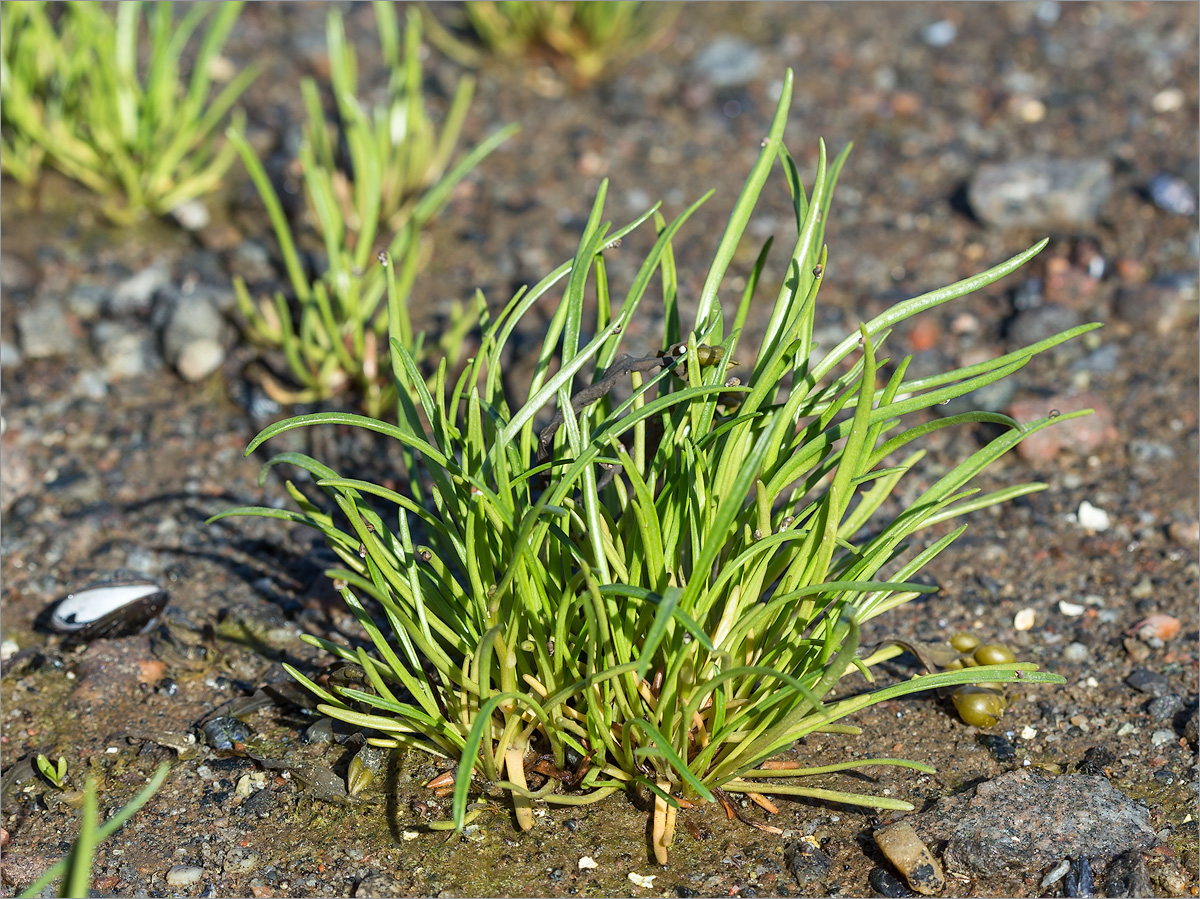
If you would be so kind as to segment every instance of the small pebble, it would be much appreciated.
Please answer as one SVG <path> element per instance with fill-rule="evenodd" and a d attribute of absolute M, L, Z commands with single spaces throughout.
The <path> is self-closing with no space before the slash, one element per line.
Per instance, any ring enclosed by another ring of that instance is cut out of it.
<path fill-rule="evenodd" d="M 1070 860 L 1064 859 L 1050 871 L 1045 876 L 1040 883 L 1041 888 L 1045 889 L 1061 880 L 1070 868 Z"/>
<path fill-rule="evenodd" d="M 924 895 L 935 895 L 944 888 L 945 880 L 940 864 L 917 835 L 909 822 L 903 820 L 875 829 L 874 834 L 875 840 L 881 851 L 904 877 L 912 889 Z"/>
<path fill-rule="evenodd" d="M 957 26 L 949 20 L 940 20 L 926 26 L 921 32 L 921 39 L 926 45 L 939 48 L 947 46 L 953 42 L 957 35 Z"/>
<path fill-rule="evenodd" d="M 1078 523 L 1087 530 L 1099 532 L 1106 530 L 1111 526 L 1111 520 L 1108 513 L 1085 500 L 1081 503 L 1077 513 Z"/>
<path fill-rule="evenodd" d="M 718 89 L 736 87 L 749 83 L 757 76 L 763 64 L 762 53 L 749 42 L 739 36 L 723 35 L 718 37 L 698 53 L 692 61 L 690 68 L 695 75 Z"/>
<path fill-rule="evenodd" d="M 658 875 L 642 875 L 635 872 L 629 872 L 627 876 L 630 881 L 636 886 L 646 888 L 653 888 L 653 882 Z"/>
<path fill-rule="evenodd" d="M 594 869 L 598 867 L 598 863 L 590 856 L 583 856 L 578 860 L 577 867 L 581 870 Z"/>
<path fill-rule="evenodd" d="M 171 211 L 171 215 L 184 230 L 194 232 L 202 230 L 211 223 L 211 215 L 203 202 L 197 199 L 193 199 L 181 204 Z"/>
<path fill-rule="evenodd" d="M 1167 528 L 1168 537 L 1175 543 L 1194 546 L 1200 543 L 1200 520 L 1173 521 Z"/>
<path fill-rule="evenodd" d="M 110 297 L 111 313 L 120 316 L 140 314 L 148 311 L 155 292 L 169 282 L 170 274 L 168 265 L 164 262 L 157 262 L 134 274 L 116 286 Z"/>
<path fill-rule="evenodd" d="M 1035 623 L 1036 614 L 1034 610 L 1030 608 L 1023 608 L 1014 616 L 1014 628 L 1018 631 L 1028 631 L 1032 629 Z"/>
<path fill-rule="evenodd" d="M 1167 695 L 1169 688 L 1169 682 L 1166 676 L 1143 667 L 1138 667 L 1125 678 L 1126 685 L 1139 692 L 1156 697 L 1161 697 Z"/>
<path fill-rule="evenodd" d="M 1176 735 L 1173 730 L 1160 729 L 1153 732 L 1151 736 L 1151 742 L 1155 747 L 1160 746 L 1176 741 Z"/>
<path fill-rule="evenodd" d="M 1086 660 L 1089 655 L 1089 650 L 1087 646 L 1078 642 L 1073 642 L 1062 648 L 1061 657 L 1064 661 L 1071 662 L 1081 662 Z"/>
<path fill-rule="evenodd" d="M 788 847 L 785 851 L 785 860 L 789 871 L 802 888 L 810 884 L 823 882 L 832 868 L 833 863 L 831 858 L 812 841 L 815 838 L 807 837 Z"/>
<path fill-rule="evenodd" d="M 68 317 L 68 313 L 63 304 L 56 299 L 44 296 L 33 305 L 18 312 L 16 316 L 16 325 L 20 341 L 21 354 L 29 358 L 50 358 L 75 354 L 78 339 Z"/>
<path fill-rule="evenodd" d="M 1054 225 L 1088 225 L 1096 221 L 1113 190 L 1112 164 L 1106 158 L 1060 159 L 1037 157 L 1027 157 L 1003 163 L 989 163 L 980 166 L 968 184 L 968 202 L 979 219 L 987 225 L 1000 228 L 1042 228 Z"/>
<path fill-rule="evenodd" d="M 166 872 L 165 878 L 168 885 L 174 887 L 183 887 L 190 886 L 200 881 L 204 873 L 204 869 L 200 867 L 191 865 L 175 865 Z"/>
<path fill-rule="evenodd" d="M 1016 757 L 1015 748 L 1011 742 L 1003 736 L 987 734 L 979 734 L 976 738 L 976 742 L 980 744 L 992 757 L 996 762 L 1005 763 L 1013 761 Z"/>
<path fill-rule="evenodd" d="M 1176 86 L 1159 91 L 1151 100 L 1151 108 L 1159 114 L 1176 110 L 1182 107 L 1186 100 L 1184 92 Z"/>
<path fill-rule="evenodd" d="M 1161 173 L 1151 179 L 1148 188 L 1151 199 L 1159 208 L 1177 215 L 1186 216 L 1196 215 L 1197 209 L 1197 200 L 1195 192 L 1187 181 L 1171 174 Z"/>
<path fill-rule="evenodd" d="M 1083 614 L 1085 610 L 1085 606 L 1078 604 L 1068 602 L 1064 600 L 1059 602 L 1059 610 L 1064 616 L 1071 617 L 1077 617 Z"/>
<path fill-rule="evenodd" d="M 871 869 L 868 878 L 869 885 L 881 896 L 896 899 L 900 897 L 911 897 L 915 895 L 892 873 L 881 867 Z"/>
<path fill-rule="evenodd" d="M 1136 635 L 1140 639 L 1146 641 L 1153 639 L 1168 641 L 1177 636 L 1181 628 L 1181 623 L 1178 618 L 1162 613 L 1150 616 L 1132 627 L 1129 632 Z"/>
<path fill-rule="evenodd" d="M 401 895 L 406 887 L 396 877 L 388 873 L 376 872 L 363 877 L 354 890 L 353 895 L 356 899 L 376 899 L 376 897 L 392 897 Z"/>

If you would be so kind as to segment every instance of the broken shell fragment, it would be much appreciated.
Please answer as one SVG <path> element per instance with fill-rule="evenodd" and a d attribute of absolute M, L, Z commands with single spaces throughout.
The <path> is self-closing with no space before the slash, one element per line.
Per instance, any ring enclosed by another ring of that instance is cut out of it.
<path fill-rule="evenodd" d="M 924 895 L 935 895 L 943 890 L 945 881 L 941 866 L 907 821 L 901 821 L 875 829 L 874 836 L 877 844 L 882 852 L 903 876 L 913 890 Z"/>
<path fill-rule="evenodd" d="M 126 583 L 122 584 L 100 584 L 71 593 L 45 610 L 37 623 L 50 630 L 69 635 L 62 646 L 66 649 L 101 638 L 117 638 L 145 631 L 162 611 L 168 600 L 168 593 L 155 583 Z"/>

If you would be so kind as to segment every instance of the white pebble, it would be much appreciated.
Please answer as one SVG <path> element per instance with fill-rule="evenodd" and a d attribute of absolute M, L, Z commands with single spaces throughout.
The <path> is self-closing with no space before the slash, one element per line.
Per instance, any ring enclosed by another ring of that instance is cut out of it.
<path fill-rule="evenodd" d="M 1086 607 L 1080 604 L 1072 603 L 1063 600 L 1059 602 L 1059 610 L 1064 616 L 1071 617 L 1077 617 L 1083 614 Z"/>
<path fill-rule="evenodd" d="M 182 228 L 188 231 L 199 231 L 207 227 L 211 220 L 211 216 L 205 204 L 199 200 L 194 199 L 181 204 L 171 211 L 172 216 Z"/>
<path fill-rule="evenodd" d="M 594 859 L 589 856 L 584 856 L 579 859 L 577 864 L 579 869 L 583 870 L 588 869 L 594 869 L 598 867 L 598 863 Z"/>
<path fill-rule="evenodd" d="M 922 40 L 928 45 L 934 47 L 942 47 L 947 46 L 954 41 L 957 35 L 957 27 L 953 22 L 943 19 L 926 26 L 921 33 Z"/>
<path fill-rule="evenodd" d="M 1040 885 L 1044 889 L 1052 885 L 1062 879 L 1070 868 L 1070 860 L 1064 859 L 1043 878 Z"/>
<path fill-rule="evenodd" d="M 1072 642 L 1062 649 L 1061 657 L 1064 661 L 1071 662 L 1080 662 L 1086 660 L 1089 654 L 1089 650 L 1084 644 L 1077 642 Z"/>
<path fill-rule="evenodd" d="M 1023 740 L 1031 740 L 1036 737 L 1038 733 L 1037 729 L 1027 724 L 1022 730 L 1020 735 Z"/>
<path fill-rule="evenodd" d="M 630 871 L 627 878 L 637 886 L 647 888 L 653 888 L 653 883 L 657 875 L 641 875 Z"/>
<path fill-rule="evenodd" d="M 175 865 L 166 872 L 166 881 L 169 886 L 176 887 L 184 887 L 192 885 L 200 881 L 204 873 L 204 869 L 200 867 L 191 865 Z"/>
<path fill-rule="evenodd" d="M 9 639 L 4 639 L 0 644 L 0 661 L 6 661 L 12 657 L 15 653 L 19 651 L 19 646 L 15 640 Z"/>
<path fill-rule="evenodd" d="M 1136 733 L 1140 730 L 1138 727 L 1130 722 L 1126 722 L 1117 730 L 1117 736 L 1124 736 Z"/>
<path fill-rule="evenodd" d="M 1105 531 L 1111 526 L 1111 521 L 1107 512 L 1094 506 L 1086 500 L 1081 503 L 1077 513 L 1078 523 L 1087 530 L 1096 531 Z"/>
<path fill-rule="evenodd" d="M 1165 89 L 1157 93 L 1151 100 L 1152 109 L 1159 114 L 1173 111 L 1182 107 L 1186 99 L 1184 92 L 1176 87 Z"/>
<path fill-rule="evenodd" d="M 1176 739 L 1175 731 L 1163 729 L 1154 731 L 1151 737 L 1151 741 L 1152 745 L 1157 746 L 1163 745 L 1167 743 L 1174 742 Z"/>
<path fill-rule="evenodd" d="M 1014 616 L 1014 626 L 1017 631 L 1028 631 L 1032 629 L 1034 625 L 1036 616 L 1034 610 L 1030 608 L 1023 608 Z"/>

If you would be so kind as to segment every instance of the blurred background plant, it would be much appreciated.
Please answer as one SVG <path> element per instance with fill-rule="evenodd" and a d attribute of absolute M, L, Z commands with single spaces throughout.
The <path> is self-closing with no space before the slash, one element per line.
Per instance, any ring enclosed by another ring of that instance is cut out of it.
<path fill-rule="evenodd" d="M 456 149 L 474 89 L 473 78 L 461 78 L 439 129 L 430 117 L 423 92 L 420 16 L 408 13 L 402 54 L 393 3 L 374 3 L 384 60 L 390 71 L 386 103 L 367 109 L 358 99 L 358 62 L 353 47 L 346 41 L 341 10 L 331 7 L 326 20 L 334 114 L 326 116 L 317 82 L 307 78 L 301 86 L 309 119 L 299 156 L 309 221 L 322 241 L 326 270 L 313 280 L 305 266 L 281 202 L 260 160 L 241 133 L 229 133 L 266 207 L 278 240 L 294 301 L 280 293 L 255 301 L 240 276 L 233 280 L 247 335 L 259 346 L 283 350 L 290 386 L 268 375 L 262 384 L 274 399 L 286 403 L 322 401 L 353 389 L 370 415 L 377 416 L 394 401 L 394 384 L 388 372 L 387 317 L 383 271 L 371 262 L 381 250 L 397 260 L 401 278 L 397 328 L 403 345 L 421 359 L 425 352 L 412 332 L 406 304 L 422 260 L 424 229 L 448 202 L 452 190 L 480 161 L 518 130 L 514 125 L 499 130 L 456 159 Z M 450 356 L 461 351 L 464 334 L 477 322 L 477 307 L 456 306 L 438 345 Z"/>
<path fill-rule="evenodd" d="M 672 240 L 703 199 L 668 224 L 654 209 L 621 229 L 602 222 L 607 183 L 602 183 L 575 256 L 482 323 L 482 347 L 454 382 L 442 362 L 432 392 L 402 337 L 400 316 L 390 318 L 391 373 L 399 384 L 397 425 L 350 413 L 315 413 L 274 423 L 253 439 L 246 454 L 287 430 L 322 424 L 359 426 L 395 439 L 406 466 L 403 492 L 339 473 L 307 454 L 281 452 L 261 472 L 285 462 L 305 470 L 338 508 L 332 513 L 287 481 L 296 510 L 242 506 L 214 517 L 251 514 L 304 524 L 320 531 L 344 565 L 327 571 L 370 640 L 355 646 L 304 636 L 358 670 L 348 686 L 323 687 L 290 665 L 288 670 L 320 698 L 320 712 L 369 731 L 371 746 L 414 748 L 457 760 L 452 819 L 431 826 L 461 829 L 481 811 L 467 805 L 475 774 L 511 794 L 520 827 L 533 826 L 532 801 L 581 806 L 625 789 L 653 795 L 653 855 L 666 863 L 678 807 L 742 792 L 772 810 L 767 792 L 885 809 L 912 809 L 896 797 L 805 781 L 868 765 L 929 767 L 892 758 L 862 758 L 835 765 L 768 762 L 808 733 L 855 734 L 841 719 L 875 703 L 920 691 L 983 683 L 1061 683 L 1063 679 L 1005 654 L 879 686 L 871 667 L 904 651 L 890 642 L 859 657 L 859 624 L 935 589 L 913 579 L 966 529 L 938 527 L 971 512 L 1042 489 L 1044 484 L 1016 484 L 982 494 L 970 484 L 978 474 L 1031 434 L 1084 412 L 1021 423 L 991 411 L 909 418 L 1015 373 L 1034 356 L 1098 326 L 1082 325 L 1002 356 L 933 376 L 905 377 L 911 356 L 893 364 L 879 353 L 898 323 L 993 283 L 1037 255 L 1045 241 L 978 275 L 895 304 L 819 354 L 814 334 L 832 192 L 848 150 L 829 162 L 822 142 L 810 194 L 782 140 L 794 82 L 789 70 L 769 135 L 738 199 L 703 284 L 692 327 L 683 329 Z M 792 198 L 796 241 L 745 385 L 727 375 L 771 246 L 762 246 L 729 329 L 717 295 L 774 162 L 779 160 Z M 924 455 L 908 445 L 944 427 L 987 427 L 987 443 L 939 476 L 897 491 Z M 528 384 L 502 386 L 505 347 L 529 309 L 565 280 Z M 658 237 L 626 292 L 610 290 L 604 253 L 633 229 L 652 221 Z M 618 351 L 656 274 L 664 303 L 662 344 Z M 389 311 L 402 300 L 392 267 L 385 265 Z M 555 400 L 559 411 L 536 431 L 534 421 Z M 596 297 L 595 320 L 584 313 L 587 295 Z M 633 390 L 624 401 L 613 398 L 618 385 Z M 577 373 L 590 385 L 572 391 Z M 514 410 L 508 396 L 528 397 Z"/>
<path fill-rule="evenodd" d="M 568 72 L 580 87 L 594 81 L 620 63 L 648 50 L 661 39 L 679 13 L 680 4 L 668 2 L 617 2 L 613 0 L 596 0 L 592 2 L 509 0 L 468 0 L 462 7 L 462 25 L 470 28 L 490 51 L 504 57 L 516 58 L 547 51 L 556 67 Z M 431 21 L 431 38 L 449 55 L 468 65 L 478 65 L 481 53 L 435 22 L 426 5 L 426 18 Z"/>
<path fill-rule="evenodd" d="M 116 223 L 128 223 L 148 214 L 162 215 L 215 189 L 233 160 L 233 148 L 219 139 L 218 126 L 257 74 L 254 66 L 235 73 L 220 52 L 242 9 L 240 2 L 185 4 L 176 23 L 174 3 L 155 3 L 146 14 L 137 0 L 111 5 L 86 2 L 59 4 L 8 1 L 0 14 L 0 170 L 27 186 L 35 183 L 45 162 L 102 196 L 104 213 Z M 209 20 L 192 63 L 189 81 L 181 81 L 181 63 L 190 41 L 205 19 Z M 139 52 L 143 21 L 148 29 L 148 55 Z M 243 116 L 234 113 L 232 131 L 241 132 Z M 215 82 L 227 82 L 215 97 L 209 98 Z"/>

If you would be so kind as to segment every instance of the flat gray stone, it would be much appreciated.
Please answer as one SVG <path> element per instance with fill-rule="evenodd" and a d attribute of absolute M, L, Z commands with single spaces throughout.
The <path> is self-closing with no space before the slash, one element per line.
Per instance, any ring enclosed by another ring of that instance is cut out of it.
<path fill-rule="evenodd" d="M 986 164 L 980 167 L 968 185 L 968 200 L 975 215 L 986 224 L 1001 228 L 1085 225 L 1095 221 L 1113 189 L 1111 164 L 1106 160 L 1097 158 L 1075 160 L 1065 159 L 1028 158 L 1000 164 Z"/>

